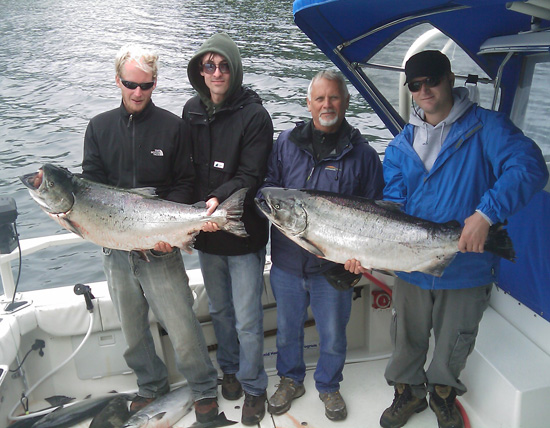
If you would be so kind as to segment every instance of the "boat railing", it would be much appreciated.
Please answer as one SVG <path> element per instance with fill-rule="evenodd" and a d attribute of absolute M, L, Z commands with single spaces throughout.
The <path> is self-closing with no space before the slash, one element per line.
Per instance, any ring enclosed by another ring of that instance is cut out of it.
<path fill-rule="evenodd" d="M 15 248 L 10 254 L 0 254 L 0 272 L 4 293 L 4 298 L 11 300 L 14 296 L 15 290 L 15 283 L 12 268 L 12 260 L 18 260 L 20 256 L 19 252 L 21 249 L 21 257 L 29 255 L 52 247 L 61 246 L 87 242 L 79 236 L 73 233 L 64 233 L 64 234 L 44 236 L 43 237 L 24 239 L 19 241 L 19 247 Z"/>

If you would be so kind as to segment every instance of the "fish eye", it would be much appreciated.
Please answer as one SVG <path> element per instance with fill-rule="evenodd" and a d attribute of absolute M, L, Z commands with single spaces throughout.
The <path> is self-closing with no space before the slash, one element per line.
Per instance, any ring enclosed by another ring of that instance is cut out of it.
<path fill-rule="evenodd" d="M 48 184 L 49 187 L 54 187 L 54 182 L 53 181 L 49 181 Z"/>
<path fill-rule="evenodd" d="M 277 211 L 278 210 L 280 209 L 280 205 L 279 204 L 275 204 L 274 207 Z"/>

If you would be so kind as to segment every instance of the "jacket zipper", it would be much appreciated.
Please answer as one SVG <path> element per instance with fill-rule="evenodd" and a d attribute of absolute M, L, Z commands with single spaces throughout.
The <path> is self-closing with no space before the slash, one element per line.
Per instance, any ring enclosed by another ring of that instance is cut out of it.
<path fill-rule="evenodd" d="M 135 126 L 133 122 L 133 115 L 129 115 L 128 123 L 127 127 L 130 128 L 131 126 L 131 135 L 132 157 L 132 187 L 135 188 L 137 187 L 136 176 L 136 159 L 135 136 Z"/>

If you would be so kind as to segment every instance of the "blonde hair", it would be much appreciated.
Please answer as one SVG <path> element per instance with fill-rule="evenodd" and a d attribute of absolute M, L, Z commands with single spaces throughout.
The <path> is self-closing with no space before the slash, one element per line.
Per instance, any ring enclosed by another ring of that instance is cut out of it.
<path fill-rule="evenodd" d="M 117 76 L 121 77 L 121 73 L 124 66 L 128 61 L 135 61 L 139 68 L 148 73 L 152 73 L 153 80 L 157 80 L 158 70 L 158 59 L 159 57 L 157 53 L 151 50 L 146 49 L 136 44 L 130 44 L 122 47 L 117 53 L 115 61 L 115 68 Z"/>

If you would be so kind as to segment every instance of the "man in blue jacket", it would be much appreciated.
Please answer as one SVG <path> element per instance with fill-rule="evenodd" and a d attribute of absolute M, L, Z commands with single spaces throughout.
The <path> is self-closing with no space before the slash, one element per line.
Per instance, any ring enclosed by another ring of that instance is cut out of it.
<path fill-rule="evenodd" d="M 405 65 L 406 81 L 418 108 L 411 114 L 410 122 L 387 148 L 384 161 L 384 199 L 400 203 L 407 214 L 438 222 L 459 221 L 465 225 L 457 248 L 460 252 L 439 278 L 419 272 L 405 273 L 400 271 L 393 292 L 393 311 L 392 338 L 394 349 L 385 373 L 386 381 L 395 388 L 394 402 L 382 414 L 380 424 L 386 428 L 402 427 L 412 415 L 429 407 L 425 396 L 430 392 L 429 406 L 436 414 L 440 428 L 457 428 L 465 426 L 455 404 L 455 397 L 467 391 L 459 376 L 473 348 L 482 316 L 489 303 L 492 286 L 497 279 L 499 264 L 498 256 L 483 251 L 490 225 L 503 221 L 523 207 L 535 193 L 543 188 L 548 178 L 548 172 L 540 149 L 503 114 L 484 109 L 469 101 L 467 88 L 454 88 L 454 78 L 448 58 L 439 51 L 423 51 L 411 57 Z M 435 350 L 428 369 L 424 370 L 431 329 L 435 336 Z"/>
<path fill-rule="evenodd" d="M 271 251 L 272 265 L 270 277 L 272 287 L 277 303 L 277 370 L 281 380 L 277 390 L 268 401 L 268 411 L 276 415 L 284 413 L 289 409 L 292 400 L 304 394 L 305 364 L 303 358 L 304 334 L 304 323 L 307 318 L 307 307 L 311 305 L 320 339 L 320 355 L 314 377 L 321 399 L 324 403 L 326 416 L 332 420 L 341 420 L 347 417 L 346 405 L 339 391 L 346 354 L 346 328 L 351 312 L 352 288 L 342 291 L 332 287 L 324 274 L 335 267 L 335 263 L 317 257 L 303 249 L 272 227 L 271 232 Z M 307 105 L 312 117 L 312 121 L 298 123 L 295 128 L 282 132 L 274 145 L 268 164 L 268 171 L 264 186 L 314 189 L 370 198 L 381 198 L 383 188 L 382 166 L 376 151 L 368 144 L 359 131 L 348 124 L 344 117 L 349 103 L 349 95 L 343 76 L 339 73 L 331 71 L 321 71 L 312 80 L 308 88 Z"/>

